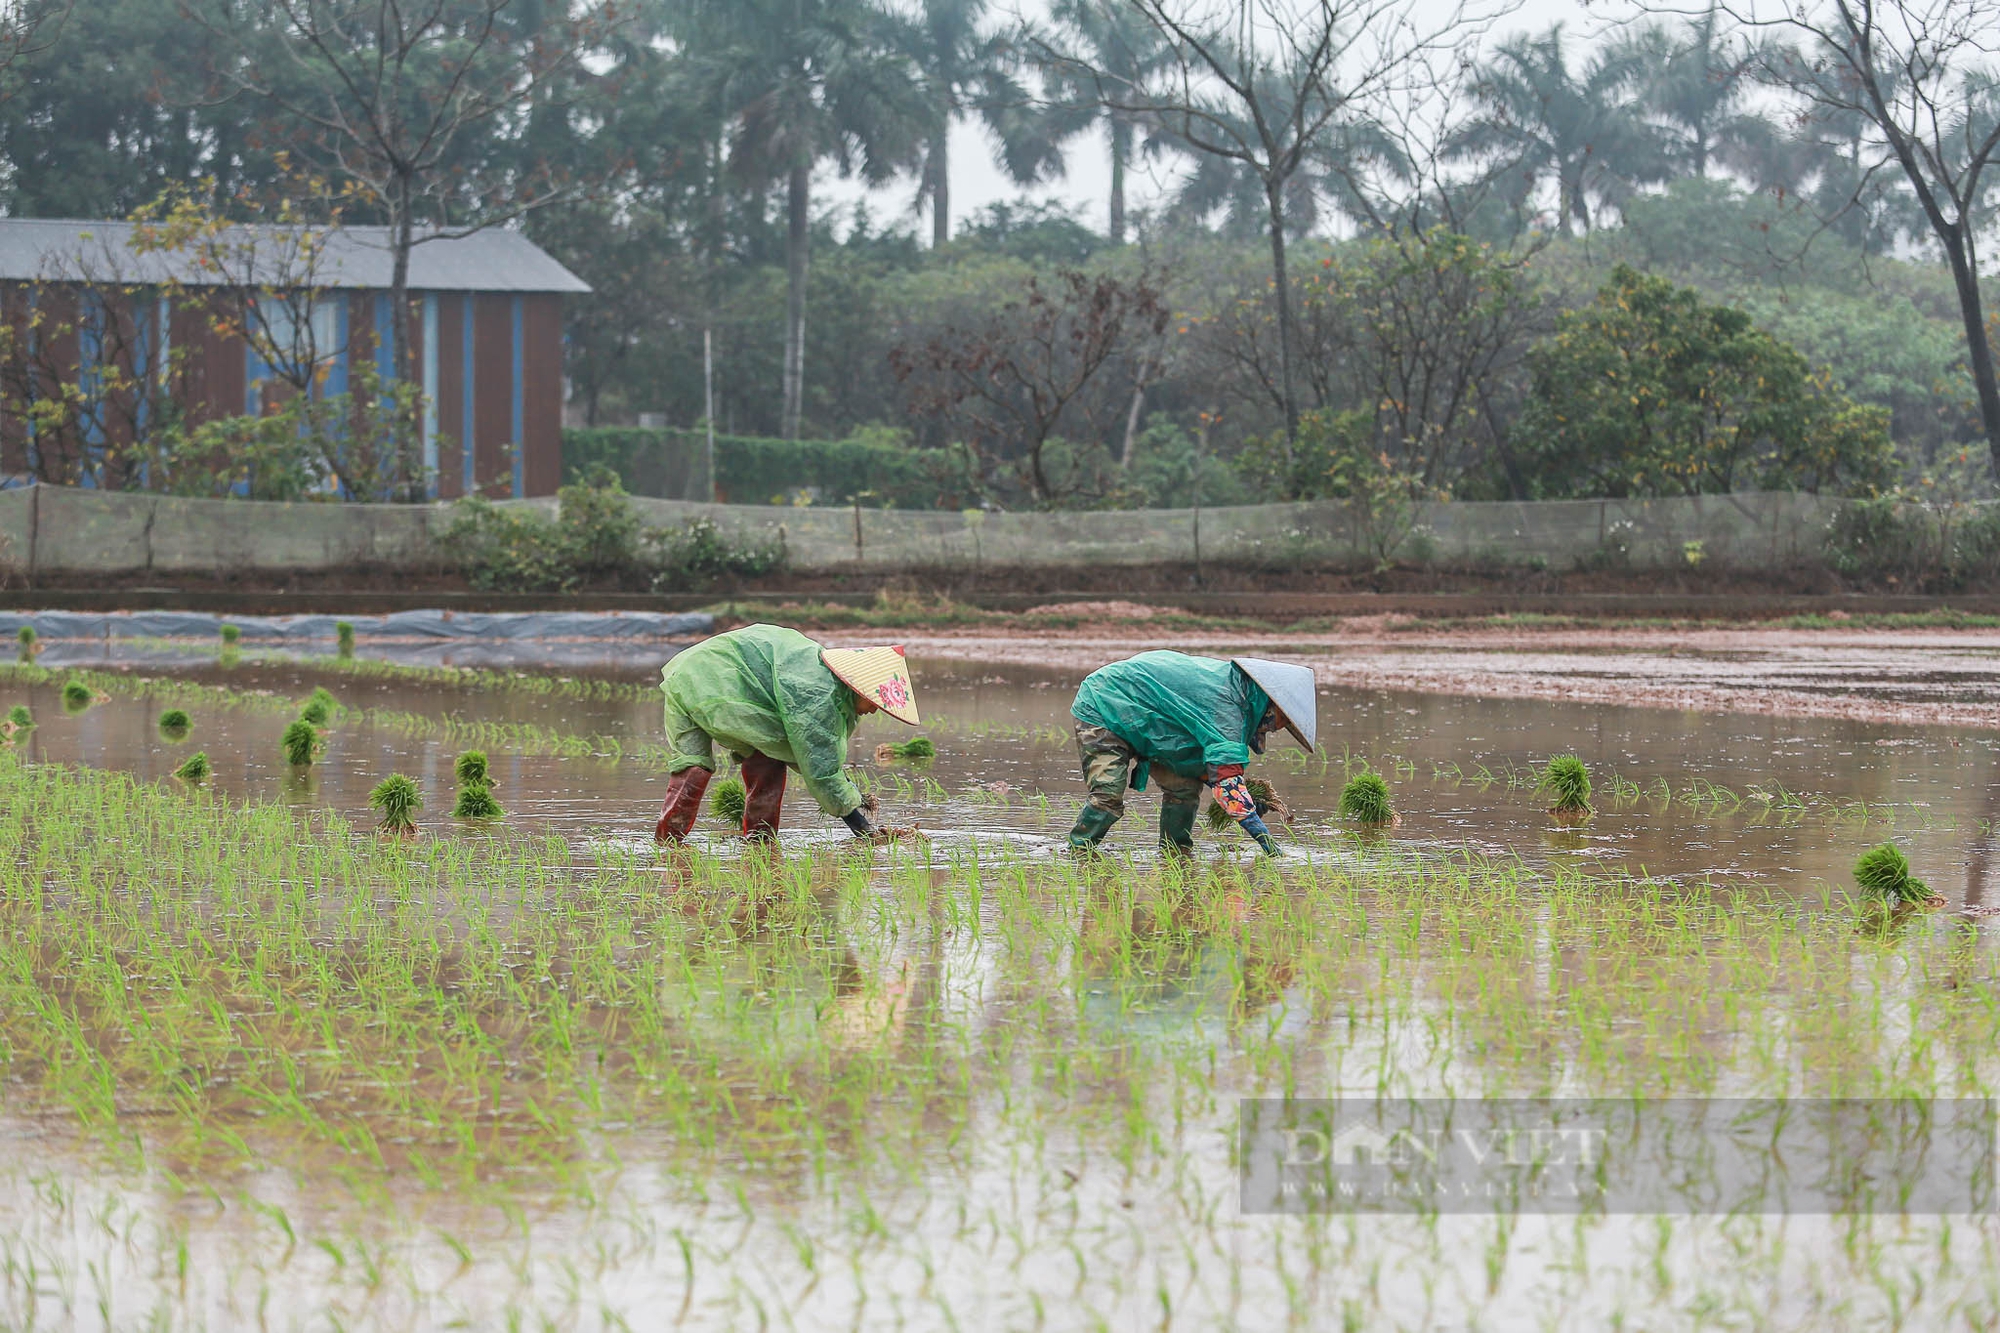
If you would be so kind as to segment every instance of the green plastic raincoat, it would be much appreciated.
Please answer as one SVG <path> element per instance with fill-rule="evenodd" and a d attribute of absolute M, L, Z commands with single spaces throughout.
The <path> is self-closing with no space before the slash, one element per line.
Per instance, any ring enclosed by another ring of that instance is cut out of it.
<path fill-rule="evenodd" d="M 1270 703 L 1267 694 L 1230 661 L 1155 650 L 1101 668 L 1084 679 L 1071 710 L 1078 721 L 1103 727 L 1130 745 L 1138 755 L 1183 777 L 1205 780 L 1213 768 L 1249 763 L 1249 742 Z M 1143 792 L 1148 782 L 1148 763 L 1137 764 L 1131 786 Z"/>
<path fill-rule="evenodd" d="M 668 766 L 671 774 L 696 766 L 714 771 L 714 743 L 738 758 L 755 752 L 784 763 L 797 772 L 805 788 L 827 814 L 842 818 L 862 805 L 860 793 L 844 772 L 849 740 L 858 722 L 852 691 L 823 664 L 819 645 L 794 629 L 758 624 L 719 634 L 676 655 L 662 667 L 665 729 L 674 753 Z"/>

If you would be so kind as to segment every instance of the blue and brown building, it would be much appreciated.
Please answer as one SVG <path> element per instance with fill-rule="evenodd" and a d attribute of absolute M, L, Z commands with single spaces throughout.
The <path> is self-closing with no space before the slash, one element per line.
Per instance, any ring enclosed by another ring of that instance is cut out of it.
<path fill-rule="evenodd" d="M 192 245 L 164 248 L 130 222 L 0 218 L 0 485 L 42 480 L 89 487 L 144 484 L 111 468 L 171 412 L 182 431 L 216 418 L 266 415 L 293 392 L 337 395 L 395 381 L 398 337 L 409 339 L 412 371 L 421 391 L 422 470 L 431 496 L 533 496 L 553 494 L 560 483 L 563 380 L 563 298 L 590 289 L 520 232 L 500 228 L 423 240 L 410 251 L 407 316 L 399 324 L 390 294 L 393 261 L 387 228 L 354 226 L 316 232 L 270 227 L 225 228 Z M 260 348 L 310 346 L 310 372 L 270 363 Z M 244 310 L 260 311 L 262 336 L 245 336 Z"/>

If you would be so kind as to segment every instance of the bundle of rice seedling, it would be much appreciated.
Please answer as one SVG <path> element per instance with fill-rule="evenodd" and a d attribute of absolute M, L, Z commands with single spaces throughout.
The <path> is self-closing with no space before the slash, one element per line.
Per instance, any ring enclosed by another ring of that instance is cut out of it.
<path fill-rule="evenodd" d="M 162 711 L 158 719 L 158 728 L 163 737 L 171 741 L 179 741 L 185 739 L 191 729 L 191 718 L 185 710 L 178 708 L 169 708 Z"/>
<path fill-rule="evenodd" d="M 190 782 L 200 782 L 206 779 L 211 771 L 210 761 L 204 751 L 197 751 L 189 756 L 175 769 L 174 776 Z"/>
<path fill-rule="evenodd" d="M 401 774 L 391 774 L 370 792 L 369 802 L 380 814 L 379 828 L 384 832 L 401 835 L 415 831 L 414 813 L 422 804 L 421 790 L 413 780 Z"/>
<path fill-rule="evenodd" d="M 320 732 L 309 722 L 300 717 L 289 725 L 281 736 L 281 747 L 287 763 L 295 767 L 310 766 L 321 747 Z"/>
<path fill-rule="evenodd" d="M 731 777 L 715 782 L 709 796 L 709 807 L 712 815 L 727 822 L 741 824 L 747 804 L 747 789 L 739 778 Z"/>
<path fill-rule="evenodd" d="M 1934 896 L 1926 883 L 1912 876 L 1907 856 L 1894 844 L 1884 843 L 1863 854 L 1854 865 L 1854 877 L 1863 890 L 1894 905 L 1919 904 L 1932 901 Z"/>
<path fill-rule="evenodd" d="M 490 787 L 484 783 L 472 783 L 459 787 L 452 813 L 454 817 L 466 819 L 491 819 L 500 817 L 505 813 L 492 795 Z"/>
<path fill-rule="evenodd" d="M 457 797 L 452 813 L 455 818 L 488 819 L 501 817 L 504 812 L 492 795 L 488 761 L 484 751 L 470 750 L 460 754 L 453 765 L 458 787 Z"/>
<path fill-rule="evenodd" d="M 1553 797 L 1551 813 L 1562 815 L 1584 814 L 1592 811 L 1589 799 L 1592 787 L 1587 767 L 1575 754 L 1552 757 L 1545 767 L 1536 788 L 1537 793 Z"/>
<path fill-rule="evenodd" d="M 876 762 L 884 764 L 901 760 L 920 762 L 928 762 L 936 757 L 937 750 L 933 741 L 923 735 L 907 741 L 880 744 L 875 751 Z"/>
<path fill-rule="evenodd" d="M 1393 823 L 1396 817 L 1392 806 L 1390 790 L 1384 778 L 1376 772 L 1365 772 L 1355 776 L 1344 785 L 1339 798 L 1339 812 L 1342 817 L 1366 825 L 1381 825 Z"/>
<path fill-rule="evenodd" d="M 10 711 L 8 721 L 19 730 L 35 726 L 31 712 L 25 705 L 14 705 Z"/>
<path fill-rule="evenodd" d="M 225 623 L 219 627 L 220 639 L 226 647 L 234 647 L 240 642 L 241 632 L 239 627 L 233 624 Z"/>
<path fill-rule="evenodd" d="M 1246 786 L 1260 816 L 1274 817 L 1287 824 L 1292 821 L 1292 813 L 1288 805 L 1278 794 L 1273 784 L 1266 779 L 1253 777 L 1246 779 Z M 1211 831 L 1220 832 L 1230 826 L 1233 821 L 1227 810 L 1212 800 L 1205 810 L 1205 820 Z"/>
<path fill-rule="evenodd" d="M 338 705 L 337 699 L 323 687 L 317 687 L 301 707 L 299 718 L 317 728 L 326 726 Z"/>
<path fill-rule="evenodd" d="M 38 651 L 37 634 L 32 625 L 22 624 L 17 631 L 17 638 L 19 646 L 18 658 L 22 663 L 31 662 Z"/>
<path fill-rule="evenodd" d="M 1293 816 L 1288 804 L 1280 797 L 1270 780 L 1259 777 L 1250 777 L 1246 783 L 1253 801 L 1256 805 L 1261 816 L 1274 816 L 1283 823 L 1290 824 Z"/>
<path fill-rule="evenodd" d="M 355 642 L 355 628 L 350 622 L 340 621 L 335 625 L 337 640 L 337 656 L 342 659 L 350 659 L 354 656 Z"/>

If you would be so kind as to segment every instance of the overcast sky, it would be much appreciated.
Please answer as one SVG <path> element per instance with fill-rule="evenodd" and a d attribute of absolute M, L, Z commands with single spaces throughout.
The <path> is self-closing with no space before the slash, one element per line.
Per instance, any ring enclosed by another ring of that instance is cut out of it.
<path fill-rule="evenodd" d="M 1106 226 L 1109 179 L 1108 144 L 1101 132 L 1072 141 L 1067 148 L 1068 172 L 1064 181 L 1027 190 L 1014 184 L 993 164 L 991 147 L 980 125 L 963 121 L 954 129 L 951 144 L 951 207 L 954 227 L 992 202 L 1024 198 L 1060 200 L 1073 207 L 1081 219 L 1100 231 Z M 1576 0 L 1522 0 L 1493 28 L 1488 44 L 1522 30 L 1539 31 L 1560 20 L 1578 37 L 1590 37 L 1635 12 L 1625 0 L 1602 0 L 1586 5 Z M 904 179 L 885 189 L 869 190 L 828 170 L 815 183 L 820 202 L 844 207 L 865 198 L 879 226 L 914 227 L 926 243 L 930 234 L 928 216 L 914 214 L 915 178 Z M 1178 164 L 1170 158 L 1150 163 L 1135 163 L 1128 175 L 1128 208 L 1141 209 L 1169 189 Z M 1046 13 L 1046 0 L 995 0 L 995 13 L 1024 13 L 1038 17 Z M 1448 13 L 1450 0 L 1412 0 L 1412 14 L 1421 21 L 1427 11 L 1439 17 Z"/>

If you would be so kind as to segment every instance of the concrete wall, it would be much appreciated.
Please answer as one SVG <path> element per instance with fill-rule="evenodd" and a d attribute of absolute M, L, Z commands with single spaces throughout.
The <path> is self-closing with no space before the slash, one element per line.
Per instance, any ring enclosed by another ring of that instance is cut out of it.
<path fill-rule="evenodd" d="M 673 526 L 704 515 L 741 540 L 783 541 L 794 569 L 1039 566 L 1181 562 L 1273 566 L 1371 564 L 1386 546 L 1402 558 L 1456 565 L 1536 565 L 1565 570 L 1583 563 L 1641 568 L 1685 565 L 1693 542 L 1705 566 L 1768 568 L 1817 561 L 1827 524 L 1846 502 L 1812 495 L 1770 493 L 1648 500 L 1429 504 L 1403 524 L 1375 525 L 1344 505 L 1323 502 L 1193 510 L 1053 513 L 971 513 L 696 504 L 639 497 L 633 502 L 650 525 Z M 274 572 L 392 564 L 434 566 L 439 559 L 430 537 L 449 517 L 449 506 L 280 504 L 43 487 L 0 491 L 0 558 L 19 573 L 135 573 Z M 554 499 L 511 502 L 553 512 Z"/>

